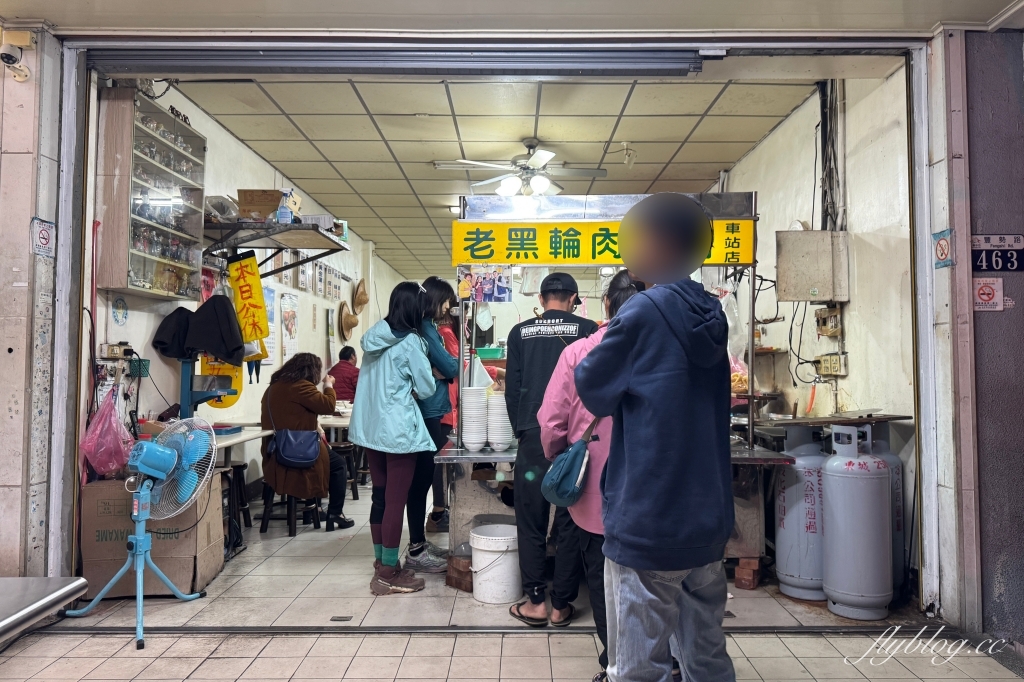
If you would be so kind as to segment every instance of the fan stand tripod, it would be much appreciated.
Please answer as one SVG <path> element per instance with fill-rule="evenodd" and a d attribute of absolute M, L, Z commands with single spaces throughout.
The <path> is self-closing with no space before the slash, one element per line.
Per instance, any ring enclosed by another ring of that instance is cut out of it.
<path fill-rule="evenodd" d="M 186 595 L 177 588 L 154 563 L 151 556 L 152 536 L 146 529 L 146 523 L 150 516 L 151 492 L 154 484 L 152 478 L 144 477 L 141 485 L 132 495 L 132 518 L 135 522 L 135 534 L 130 536 L 127 543 L 128 555 L 126 562 L 122 567 L 88 605 L 80 609 L 64 611 L 61 615 L 72 617 L 81 617 L 87 615 L 106 595 L 133 565 L 136 576 L 136 649 L 141 650 L 145 646 L 143 630 L 144 571 L 147 566 L 170 589 L 174 596 L 183 601 L 190 601 L 206 596 L 206 590 Z"/>

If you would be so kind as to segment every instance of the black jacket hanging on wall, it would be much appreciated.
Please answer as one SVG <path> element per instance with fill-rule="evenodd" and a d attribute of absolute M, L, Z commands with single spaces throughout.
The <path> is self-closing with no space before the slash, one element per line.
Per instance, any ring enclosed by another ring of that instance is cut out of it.
<path fill-rule="evenodd" d="M 222 361 L 240 367 L 243 363 L 244 347 L 235 309 L 228 297 L 214 294 L 193 313 L 184 308 L 177 308 L 161 322 L 154 337 L 153 346 L 164 356 L 179 359 L 191 358 L 197 352 L 205 352 Z"/>

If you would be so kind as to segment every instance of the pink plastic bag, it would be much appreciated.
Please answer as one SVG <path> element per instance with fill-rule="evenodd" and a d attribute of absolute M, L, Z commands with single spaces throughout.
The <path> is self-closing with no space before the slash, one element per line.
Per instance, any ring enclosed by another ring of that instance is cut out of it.
<path fill-rule="evenodd" d="M 80 445 L 80 451 L 97 473 L 103 475 L 113 473 L 123 468 L 127 464 L 129 453 L 134 443 L 132 436 L 120 419 L 116 407 L 118 387 L 114 386 L 109 392 L 88 428 Z"/>

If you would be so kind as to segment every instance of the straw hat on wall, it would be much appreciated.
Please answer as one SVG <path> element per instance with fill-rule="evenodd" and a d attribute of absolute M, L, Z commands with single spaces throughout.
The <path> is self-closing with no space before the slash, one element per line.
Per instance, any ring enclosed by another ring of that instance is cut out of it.
<path fill-rule="evenodd" d="M 356 315 L 361 314 L 365 307 L 370 301 L 366 286 L 365 279 L 361 279 L 357 284 L 354 291 L 352 309 Z"/>
<path fill-rule="evenodd" d="M 338 319 L 338 330 L 340 335 L 343 340 L 348 341 L 351 337 L 352 331 L 359 323 L 359 318 L 351 313 L 349 309 L 348 303 L 343 301 L 340 305 Z"/>

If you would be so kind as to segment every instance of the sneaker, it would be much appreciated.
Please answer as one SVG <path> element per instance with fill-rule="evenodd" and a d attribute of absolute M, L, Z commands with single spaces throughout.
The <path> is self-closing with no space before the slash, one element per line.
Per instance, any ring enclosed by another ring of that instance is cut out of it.
<path fill-rule="evenodd" d="M 404 567 L 417 573 L 422 573 L 439 574 L 447 572 L 447 560 L 431 553 L 429 549 L 429 545 L 420 545 L 424 549 L 417 555 L 413 555 L 407 551 Z"/>
<path fill-rule="evenodd" d="M 426 544 L 426 551 L 430 553 L 436 557 L 441 558 L 447 560 L 448 555 L 450 553 L 448 549 L 441 548 L 428 540 L 425 544 Z"/>
<path fill-rule="evenodd" d="M 425 526 L 425 531 L 432 533 L 445 533 L 449 532 L 449 523 L 450 519 L 448 510 L 444 510 L 435 519 L 435 515 L 433 512 L 429 514 Z"/>
<path fill-rule="evenodd" d="M 423 579 L 415 577 L 412 573 L 394 566 L 386 566 L 382 565 L 371 582 L 370 587 L 371 591 L 374 595 L 381 596 L 398 593 L 410 593 L 423 590 L 425 585 Z"/>

